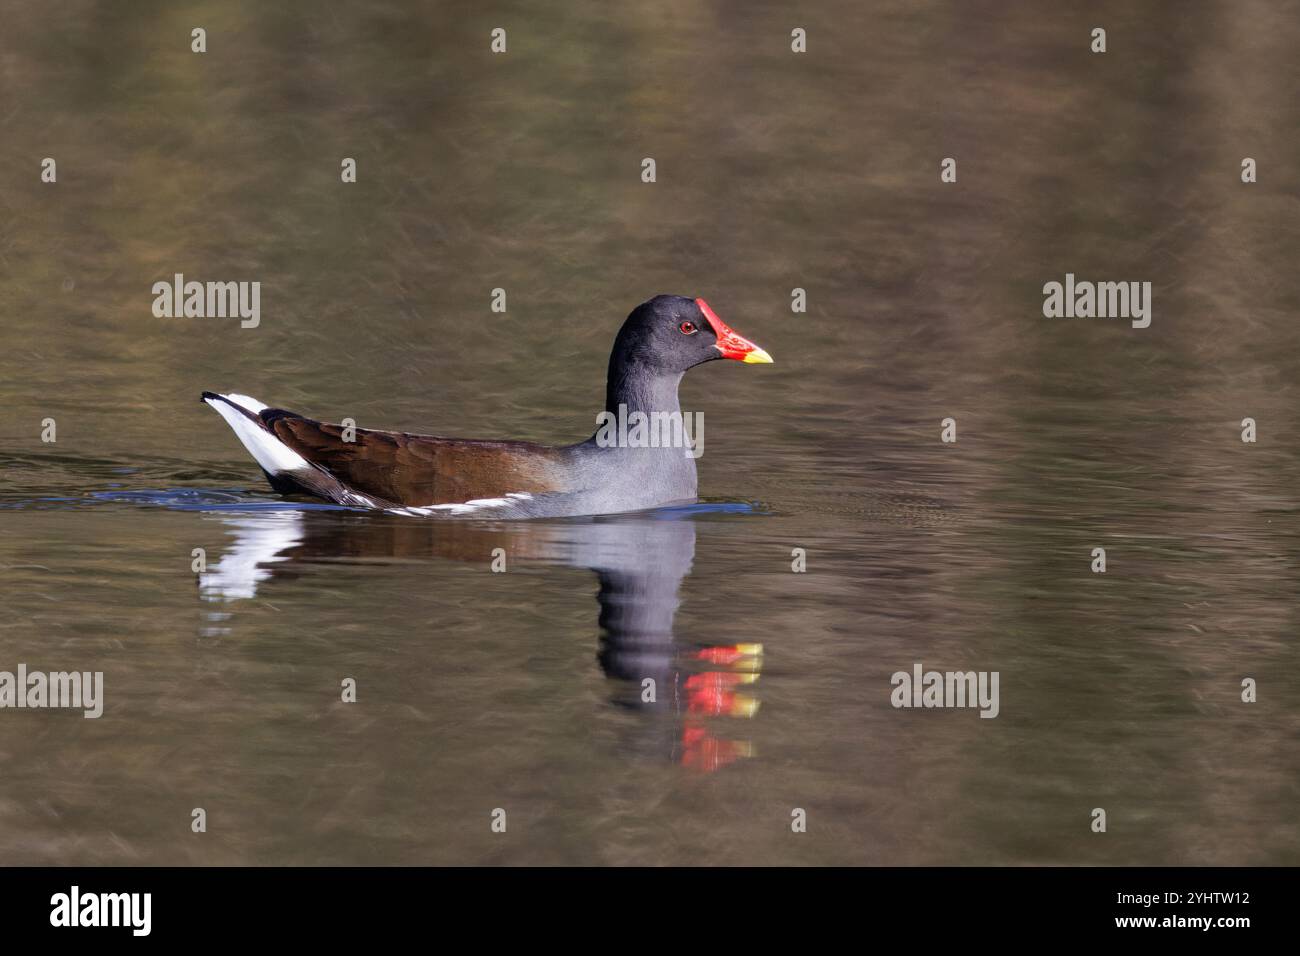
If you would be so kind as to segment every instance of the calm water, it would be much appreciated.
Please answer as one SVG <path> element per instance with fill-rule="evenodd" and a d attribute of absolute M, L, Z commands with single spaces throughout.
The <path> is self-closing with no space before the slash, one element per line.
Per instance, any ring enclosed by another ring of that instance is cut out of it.
<path fill-rule="evenodd" d="M 1300 863 L 1300 422 L 1298 9 L 1274 4 L 1091 4 L 1087 13 L 965 2 L 825 3 L 796 23 L 782 4 L 673 2 L 544 14 L 523 2 L 484 11 L 390 3 L 327 11 L 312 3 L 0 5 L 0 669 L 103 670 L 105 713 L 0 710 L 0 858 L 9 863 Z M 775 366 L 706 365 L 686 378 L 682 401 L 707 417 L 700 506 L 641 515 L 515 524 L 434 523 L 280 501 L 199 390 L 233 390 L 329 420 L 452 435 L 571 442 L 592 433 L 612 334 L 631 307 L 659 291 L 700 296 L 775 356 Z M 1000 672 L 1000 715 L 892 708 L 890 676 L 914 665 Z M 1153 282 L 1153 324 L 1043 318 L 1041 287 L 1064 276 Z M 174 275 L 262 282 L 262 322 L 153 318 L 151 283 Z M 1089 28 L 1108 27 L 1110 53 L 1088 53 Z M 487 52 L 492 27 L 508 28 L 509 54 Z M 788 52 L 793 25 L 809 29 L 809 53 Z M 208 53 L 188 52 L 192 27 L 208 28 Z M 339 183 L 342 156 L 358 159 L 358 183 Z M 1242 156 L 1259 161 L 1259 183 L 1240 183 Z M 959 159 L 958 183 L 938 182 L 945 156 Z M 58 184 L 38 181 L 44 156 L 57 159 Z M 791 314 L 792 288 L 808 289 L 808 313 Z M 1242 678 L 1258 680 L 1258 703 L 1240 702 Z M 208 811 L 208 833 L 190 833 L 192 808 Z M 495 287 L 508 290 L 508 313 L 488 311 Z M 1107 809 L 1108 833 L 1090 832 L 1092 808 Z M 1089 572 L 1094 547 L 1107 549 L 1107 574 Z M 958 442 L 938 440 L 943 418 L 957 419 Z M 807 810 L 808 832 L 791 833 L 791 809 Z M 638 179 L 645 156 L 657 159 L 657 183 Z M 1239 440 L 1244 417 L 1258 422 L 1258 443 Z M 807 573 L 791 573 L 793 548 L 807 549 Z M 507 833 L 489 831 L 493 809 L 507 810 Z"/>

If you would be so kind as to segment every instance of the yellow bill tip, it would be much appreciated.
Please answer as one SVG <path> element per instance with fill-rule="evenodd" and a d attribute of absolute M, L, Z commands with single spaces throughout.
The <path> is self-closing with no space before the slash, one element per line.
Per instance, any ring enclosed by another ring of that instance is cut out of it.
<path fill-rule="evenodd" d="M 756 347 L 746 354 L 742 361 L 751 364 L 769 364 L 773 363 L 773 359 L 768 352 L 761 348 Z"/>

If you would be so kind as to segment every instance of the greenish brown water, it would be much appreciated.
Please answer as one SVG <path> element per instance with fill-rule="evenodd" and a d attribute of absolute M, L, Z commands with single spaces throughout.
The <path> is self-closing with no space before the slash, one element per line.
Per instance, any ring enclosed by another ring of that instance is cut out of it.
<path fill-rule="evenodd" d="M 981 863 L 1251 864 L 1300 862 L 1300 532 L 1299 181 L 1297 8 L 1268 2 L 1063 6 L 935 2 L 703 5 L 681 1 L 543 11 L 534 5 L 147 3 L 0 4 L 0 669 L 103 670 L 105 715 L 0 709 L 0 859 L 8 863 Z M 592 433 L 612 335 L 632 306 L 658 292 L 700 295 L 777 359 L 769 368 L 716 362 L 686 377 L 682 407 L 707 415 L 699 508 L 595 520 L 472 525 L 299 507 L 280 502 L 199 390 L 234 390 L 320 418 L 451 435 L 573 442 Z M 1001 673 L 1000 716 L 892 708 L 890 676 L 914 665 Z M 1043 318 L 1041 288 L 1065 276 L 1153 283 L 1153 324 Z M 180 272 L 193 279 L 261 281 L 261 322 L 153 317 L 151 284 Z M 1088 30 L 1107 26 L 1109 53 L 1088 52 Z M 756 642 L 764 654 L 731 662 L 725 648 Z M 958 183 L 939 183 L 939 160 L 958 158 Z M 808 29 L 809 53 L 790 53 L 791 27 Z M 339 182 L 340 158 L 357 158 L 358 183 Z M 508 28 L 509 53 L 489 53 L 495 26 Z M 192 27 L 208 29 L 208 53 L 189 52 Z M 1242 157 L 1258 160 L 1259 182 L 1240 182 Z M 808 313 L 791 314 L 792 288 L 808 290 Z M 39 181 L 45 156 L 58 160 L 58 183 Z M 208 811 L 208 833 L 190 832 L 192 808 Z M 938 440 L 943 418 L 957 419 L 958 442 Z M 642 158 L 656 158 L 658 182 L 640 182 Z M 807 573 L 791 573 L 791 549 L 807 549 Z M 1242 678 L 1258 680 L 1258 702 L 1240 701 Z M 1094 547 L 1107 549 L 1107 573 L 1089 572 Z M 1107 809 L 1108 833 L 1090 832 L 1094 807 Z M 807 810 L 808 832 L 791 833 L 791 809 Z M 488 309 L 496 287 L 508 290 L 508 313 Z M 1258 422 L 1258 442 L 1241 442 L 1242 418 Z M 357 680 L 357 703 L 339 701 L 345 677 Z M 490 832 L 493 809 L 507 810 L 507 833 Z M 191 571 L 192 549 L 206 549 L 209 571 Z"/>

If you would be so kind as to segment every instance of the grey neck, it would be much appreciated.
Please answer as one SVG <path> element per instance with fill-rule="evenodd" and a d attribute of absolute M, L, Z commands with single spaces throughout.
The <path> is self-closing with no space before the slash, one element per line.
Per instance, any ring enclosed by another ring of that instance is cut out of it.
<path fill-rule="evenodd" d="M 663 504 L 694 499 L 697 487 L 695 462 L 684 447 L 627 445 L 609 439 L 629 434 L 634 425 L 632 417 L 681 415 L 677 389 L 683 373 L 662 373 L 631 364 L 621 364 L 611 368 L 607 388 L 606 406 L 595 434 L 585 442 L 572 447 L 574 484 L 591 513 L 610 513 L 650 508 Z"/>
<path fill-rule="evenodd" d="M 626 414 L 636 411 L 647 413 L 656 412 L 680 412 L 678 389 L 684 373 L 657 372 L 638 365 L 611 367 L 609 375 L 605 410 L 616 415 L 620 413 L 620 406 L 624 406 Z"/>

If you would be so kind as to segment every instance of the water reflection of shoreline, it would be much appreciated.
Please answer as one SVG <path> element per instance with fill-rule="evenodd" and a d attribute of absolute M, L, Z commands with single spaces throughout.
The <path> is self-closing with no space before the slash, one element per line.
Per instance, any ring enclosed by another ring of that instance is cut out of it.
<path fill-rule="evenodd" d="M 761 644 L 684 647 L 674 636 L 682 582 L 691 571 L 695 550 L 695 522 L 676 512 L 552 523 L 518 523 L 489 526 L 455 522 L 375 520 L 289 510 L 230 514 L 221 519 L 235 540 L 207 570 L 198 574 L 200 595 L 205 603 L 203 637 L 229 633 L 236 602 L 254 598 L 280 576 L 294 573 L 295 563 L 340 559 L 447 559 L 484 563 L 496 548 L 504 548 L 509 561 L 591 569 L 597 574 L 600 636 L 598 662 L 612 683 L 611 702 L 644 715 L 622 744 L 625 751 L 664 758 L 707 773 L 754 753 L 750 741 L 725 736 L 731 720 L 752 718 L 759 708 L 754 689 L 761 666 Z"/>

